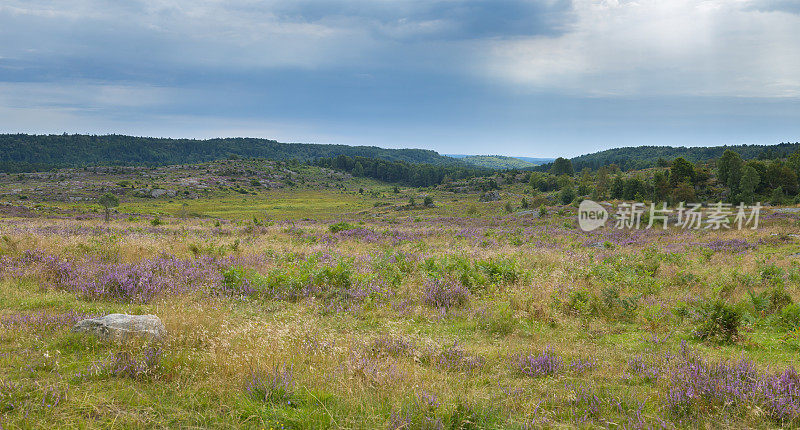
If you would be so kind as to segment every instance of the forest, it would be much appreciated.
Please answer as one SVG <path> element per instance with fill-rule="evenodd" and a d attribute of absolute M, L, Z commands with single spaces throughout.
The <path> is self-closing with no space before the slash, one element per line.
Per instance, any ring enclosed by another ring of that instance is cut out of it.
<path fill-rule="evenodd" d="M 595 200 L 616 199 L 675 203 L 705 201 L 723 201 L 734 203 L 760 201 L 781 204 L 800 202 L 798 179 L 800 175 L 800 149 L 784 157 L 747 160 L 735 151 L 727 149 L 719 159 L 694 163 L 682 157 L 663 163 L 656 167 L 625 172 L 618 165 L 602 166 L 595 170 L 585 166 L 578 172 L 571 160 L 560 158 L 555 161 L 547 172 L 531 172 L 527 180 L 534 189 L 543 192 L 558 191 L 560 203 L 567 204 L 582 196 L 589 197 Z"/>
<path fill-rule="evenodd" d="M 383 181 L 419 187 L 426 187 L 452 181 L 487 175 L 491 173 L 490 169 L 461 165 L 447 165 L 415 164 L 399 161 L 389 161 L 380 159 L 357 156 L 351 157 L 344 155 L 340 155 L 334 158 L 320 158 L 313 163 L 319 166 L 347 172 L 357 177 L 366 177 Z"/>
<path fill-rule="evenodd" d="M 440 155 L 434 151 L 421 149 L 387 149 L 370 146 L 357 146 L 295 143 L 281 143 L 274 140 L 251 138 L 225 138 L 201 140 L 140 137 L 117 135 L 50 135 L 0 134 L 0 172 L 14 173 L 52 170 L 56 168 L 114 165 L 156 166 L 197 163 L 237 157 L 308 161 L 324 157 L 334 157 L 338 155 L 362 156 L 385 160 L 438 165 L 461 164 L 457 160 Z"/>
<path fill-rule="evenodd" d="M 574 168 L 579 171 L 586 167 L 596 170 L 602 166 L 616 165 L 621 171 L 638 170 L 657 166 L 664 167 L 668 165 L 671 160 L 680 157 L 692 162 L 708 162 L 719 158 L 728 150 L 736 152 L 744 159 L 748 160 L 753 159 L 765 160 L 779 158 L 785 158 L 800 148 L 800 143 L 782 143 L 775 145 L 742 145 L 702 147 L 645 146 L 616 148 L 570 158 Z M 546 171 L 550 169 L 552 162 L 529 169 L 537 171 Z"/>

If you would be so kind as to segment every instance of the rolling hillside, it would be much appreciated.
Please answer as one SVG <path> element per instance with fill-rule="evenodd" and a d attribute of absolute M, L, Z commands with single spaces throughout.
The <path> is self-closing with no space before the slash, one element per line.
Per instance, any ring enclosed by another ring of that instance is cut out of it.
<path fill-rule="evenodd" d="M 579 156 L 571 159 L 574 169 L 579 171 L 586 167 L 593 169 L 606 165 L 615 164 L 623 170 L 633 170 L 653 167 L 659 164 L 659 160 L 670 161 L 678 157 L 682 157 L 692 162 L 706 162 L 721 157 L 724 152 L 729 149 L 739 153 L 743 159 L 755 159 L 759 158 L 768 159 L 785 157 L 792 153 L 800 148 L 800 143 L 782 143 L 774 145 L 741 145 L 706 147 L 686 147 L 648 146 L 617 148 Z M 536 167 L 532 170 L 547 171 L 550 167 L 550 163 Z"/>
<path fill-rule="evenodd" d="M 370 146 L 357 146 L 295 143 L 281 143 L 273 140 L 252 138 L 225 138 L 202 140 L 141 137 L 118 135 L 49 135 L 1 134 L 0 139 L 0 172 L 20 172 L 46 170 L 54 168 L 106 165 L 160 166 L 165 165 L 198 163 L 234 157 L 308 161 L 326 157 L 344 155 L 352 157 L 358 156 L 417 164 L 455 165 L 462 164 L 457 160 L 443 156 L 432 150 L 416 149 L 387 149 Z"/>
<path fill-rule="evenodd" d="M 554 159 L 544 159 L 524 157 L 513 157 L 497 155 L 475 155 L 453 154 L 445 154 L 446 156 L 458 159 L 473 166 L 495 170 L 518 169 L 523 169 L 530 168 L 543 163 L 551 162 Z"/>

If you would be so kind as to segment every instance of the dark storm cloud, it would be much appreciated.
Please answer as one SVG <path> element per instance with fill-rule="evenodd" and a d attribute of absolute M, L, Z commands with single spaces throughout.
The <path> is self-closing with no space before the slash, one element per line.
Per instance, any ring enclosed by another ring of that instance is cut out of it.
<path fill-rule="evenodd" d="M 253 135 L 287 140 L 434 148 L 446 152 L 499 153 L 541 156 L 573 154 L 624 144 L 678 144 L 763 143 L 800 138 L 800 83 L 796 70 L 800 69 L 798 3 L 786 1 L 670 0 L 402 0 L 129 0 L 5 0 L 0 3 L 0 132 L 111 132 L 181 136 Z"/>

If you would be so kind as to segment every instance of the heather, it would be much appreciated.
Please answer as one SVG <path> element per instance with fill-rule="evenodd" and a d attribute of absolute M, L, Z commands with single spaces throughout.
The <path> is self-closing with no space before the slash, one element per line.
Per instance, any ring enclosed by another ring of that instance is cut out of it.
<path fill-rule="evenodd" d="M 42 196 L 24 210 L 5 211 L 0 226 L 0 418 L 3 428 L 59 427 L 366 428 L 639 428 L 728 427 L 783 428 L 800 426 L 800 380 L 796 372 L 800 338 L 800 264 L 796 217 L 769 216 L 758 230 L 724 231 L 670 229 L 624 230 L 605 228 L 588 233 L 577 228 L 575 206 L 548 202 L 542 215 L 505 209 L 527 185 L 513 184 L 501 189 L 501 201 L 479 202 L 479 194 L 440 189 L 399 189 L 363 178 L 339 181 L 315 170 L 314 186 L 258 194 L 223 193 L 169 200 L 124 196 L 106 223 L 103 208 L 89 203 L 66 204 Z M 156 314 L 166 324 L 167 336 L 157 343 L 141 339 L 105 341 L 69 331 L 76 321 L 111 313 Z M 407 206 L 410 197 L 420 201 L 432 195 L 434 206 Z M 158 171 L 180 177 L 191 168 Z M 40 179 L 41 194 L 49 182 Z"/>

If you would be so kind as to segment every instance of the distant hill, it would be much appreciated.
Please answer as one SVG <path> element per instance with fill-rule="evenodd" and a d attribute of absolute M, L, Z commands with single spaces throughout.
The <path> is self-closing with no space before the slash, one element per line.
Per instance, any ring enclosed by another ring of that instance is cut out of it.
<path fill-rule="evenodd" d="M 571 159 L 575 171 L 579 171 L 586 167 L 593 169 L 614 164 L 618 166 L 623 170 L 634 170 L 653 167 L 661 163 L 669 162 L 678 157 L 682 157 L 692 162 L 707 162 L 718 158 L 728 149 L 735 151 L 745 159 L 754 159 L 761 158 L 766 159 L 783 158 L 800 149 L 800 143 L 782 143 L 774 145 L 742 145 L 706 147 L 688 147 L 646 146 L 617 148 L 579 156 Z M 549 170 L 550 163 L 536 167 L 532 170 Z"/>
<path fill-rule="evenodd" d="M 524 157 L 516 156 L 518 157 L 513 157 L 536 165 L 539 165 L 553 162 L 556 159 L 552 158 L 540 158 Z"/>
<path fill-rule="evenodd" d="M 308 161 L 326 157 L 335 157 L 341 155 L 353 157 L 357 156 L 416 164 L 457 165 L 462 163 L 452 158 L 443 156 L 432 150 L 416 149 L 388 149 L 369 146 L 358 146 L 294 143 L 281 143 L 274 140 L 251 138 L 225 138 L 201 140 L 140 137 L 117 135 L 50 135 L 0 134 L 0 172 L 22 172 L 67 167 L 79 167 L 99 165 L 131 165 L 154 166 L 197 163 L 234 157 Z"/>
<path fill-rule="evenodd" d="M 464 162 L 474 166 L 496 170 L 513 169 L 523 169 L 533 167 L 544 162 L 550 162 L 554 159 L 540 159 L 525 157 L 513 157 L 497 155 L 475 155 L 453 154 L 446 154 L 446 156 L 459 159 Z"/>

